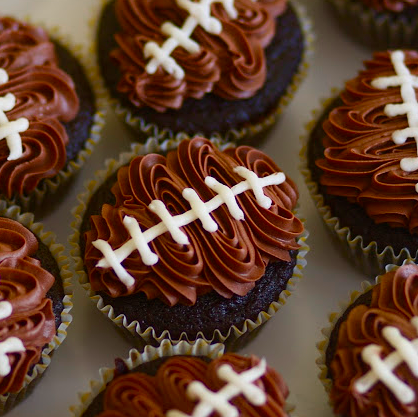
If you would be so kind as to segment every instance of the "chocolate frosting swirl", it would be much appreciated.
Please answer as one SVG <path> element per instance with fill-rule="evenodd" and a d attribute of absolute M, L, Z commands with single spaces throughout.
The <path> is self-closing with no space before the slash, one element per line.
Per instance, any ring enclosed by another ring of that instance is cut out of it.
<path fill-rule="evenodd" d="M 182 245 L 175 242 L 168 232 L 150 242 L 150 248 L 160 259 L 155 265 L 146 266 L 136 250 L 122 264 L 135 280 L 133 287 L 126 287 L 110 268 L 101 268 L 96 266 L 103 254 L 91 244 L 98 239 L 104 239 L 115 249 L 123 245 L 130 237 L 122 223 L 125 214 L 134 217 L 143 231 L 159 223 L 160 219 L 148 207 L 152 200 L 162 200 L 172 215 L 182 214 L 190 209 L 190 204 L 181 196 L 184 188 L 193 188 L 205 202 L 217 195 L 204 183 L 205 177 L 212 176 L 221 183 L 231 187 L 244 180 L 232 169 L 238 165 L 246 167 L 261 177 L 280 171 L 272 160 L 262 152 L 247 146 L 229 149 L 224 152 L 219 151 L 205 138 L 181 141 L 177 150 L 168 153 L 167 157 L 155 153 L 134 158 L 129 165 L 119 170 L 117 183 L 113 186 L 112 191 L 116 198 L 115 206 L 104 204 L 101 215 L 91 217 L 91 229 L 86 235 L 85 263 L 93 290 L 104 291 L 114 298 L 142 291 L 150 299 L 158 297 L 170 306 L 179 302 L 188 305 L 195 303 L 197 296 L 212 290 L 227 298 L 234 294 L 245 295 L 264 274 L 266 262 L 277 260 L 290 261 L 289 250 L 297 249 L 296 237 L 303 232 L 303 224 L 290 212 L 296 203 L 298 195 L 295 184 L 289 179 L 279 185 L 264 188 L 264 193 L 274 201 L 270 209 L 262 208 L 257 202 L 252 192 L 246 192 L 235 197 L 245 216 L 243 221 L 234 220 L 224 204 L 210 214 L 220 227 L 213 234 L 204 230 L 199 221 L 195 221 L 182 228 L 189 238 L 190 245 Z"/>
<path fill-rule="evenodd" d="M 42 349 L 45 344 L 51 341 L 55 334 L 55 321 L 51 300 L 46 298 L 46 294 L 54 282 L 54 277 L 47 271 L 41 267 L 40 261 L 30 257 L 38 250 L 38 243 L 36 237 L 27 229 L 18 222 L 5 218 L 0 218 L 0 300 L 9 302 L 12 307 L 12 314 L 5 318 L 0 319 L 0 343 L 11 337 L 16 337 L 20 339 L 25 347 L 25 351 L 8 354 L 11 370 L 7 376 L 0 376 L 0 395 L 9 392 L 15 392 L 19 391 L 30 368 L 39 361 Z"/>
<path fill-rule="evenodd" d="M 219 391 L 226 383 L 219 378 L 216 371 L 223 364 L 230 364 L 236 373 L 241 373 L 257 365 L 260 360 L 254 356 L 246 357 L 235 354 L 229 353 L 209 363 L 195 357 L 172 357 L 166 360 L 160 367 L 154 377 L 138 372 L 134 372 L 116 377 L 107 387 L 103 403 L 104 411 L 98 415 L 102 417 L 122 417 L 126 416 L 145 417 L 151 416 L 160 417 L 165 416 L 167 411 L 174 409 L 190 415 L 195 405 L 194 401 L 190 400 L 186 393 L 188 385 L 194 381 L 200 381 L 209 389 L 213 391 Z M 230 401 L 239 411 L 239 415 L 243 417 L 257 416 L 262 417 L 283 417 L 288 415 L 284 409 L 286 399 L 288 395 L 288 389 L 281 376 L 272 369 L 267 367 L 266 373 L 255 383 L 267 393 L 267 402 L 261 406 L 254 406 L 241 394 Z"/>
<path fill-rule="evenodd" d="M 23 154 L 19 159 L 7 161 L 9 150 L 4 140 L 0 142 L 0 191 L 10 199 L 15 193 L 22 195 L 32 192 L 41 180 L 56 175 L 63 167 L 66 161 L 66 147 L 69 138 L 62 123 L 72 120 L 78 112 L 79 103 L 74 84 L 70 76 L 58 68 L 58 62 L 54 51 L 54 47 L 43 30 L 4 16 L 0 21 L 0 67 L 8 73 L 9 79 L 7 83 L 0 85 L 0 97 L 12 92 L 16 98 L 16 106 L 5 114 L 11 122 L 23 116 L 29 120 L 29 129 L 21 134 Z"/>
<path fill-rule="evenodd" d="M 394 131 L 408 127 L 407 115 L 389 117 L 384 112 L 385 104 L 403 102 L 399 87 L 392 87 L 385 89 L 378 89 L 371 86 L 372 80 L 384 76 L 391 76 L 395 74 L 389 52 L 374 53 L 373 59 L 365 63 L 366 69 L 360 72 L 357 77 L 347 82 L 346 87 L 340 96 L 344 104 L 332 110 L 323 125 L 325 135 L 323 142 L 325 148 L 324 157 L 316 162 L 323 172 L 319 182 L 326 186 L 327 193 L 345 197 L 352 202 L 357 202 L 376 223 L 387 223 L 393 227 L 405 227 L 412 233 L 418 233 L 418 219 L 416 207 L 418 200 L 418 194 L 415 190 L 415 185 L 418 181 L 418 171 L 407 173 L 400 168 L 400 160 L 406 157 L 417 157 L 417 146 L 414 139 L 410 138 L 403 144 L 395 144 L 392 138 Z M 412 74 L 418 76 L 418 51 L 404 51 L 405 63 Z"/>
<path fill-rule="evenodd" d="M 401 12 L 408 9 L 408 8 L 413 7 L 418 5 L 418 0 L 361 0 L 365 5 L 374 9 L 378 11 Z"/>
<path fill-rule="evenodd" d="M 269 43 L 275 32 L 275 18 L 285 10 L 287 0 L 262 0 L 255 2 L 248 0 L 235 0 L 234 4 L 238 14 L 237 19 L 231 20 L 221 4 L 215 2 L 212 6 L 212 15 L 222 23 L 222 32 L 218 35 L 212 35 L 198 25 L 191 37 L 201 46 L 198 53 L 190 53 L 178 46 L 171 55 L 185 71 L 184 79 L 178 79 L 167 73 L 160 65 L 155 74 L 148 74 L 145 69 L 148 60 L 144 57 L 143 48 L 148 41 L 154 41 L 161 46 L 166 38 L 161 31 L 161 25 L 168 20 L 180 28 L 188 15 L 186 11 L 178 7 L 175 1 L 163 0 L 117 0 L 115 11 L 122 30 L 115 37 L 119 47 L 112 52 L 111 56 L 119 66 L 122 75 L 118 85 L 118 90 L 127 95 L 133 105 L 139 107 L 148 106 L 162 113 L 169 108 L 176 109 L 180 108 L 184 100 L 189 97 L 200 99 L 207 93 L 212 92 L 228 100 L 244 99 L 253 96 L 263 85 L 266 75 L 266 66 L 264 49 Z"/>
<path fill-rule="evenodd" d="M 418 266 L 412 264 L 401 267 L 396 271 L 390 272 L 381 277 L 381 283 L 374 287 L 372 291 L 372 300 L 370 306 L 361 304 L 353 308 L 344 322 L 340 326 L 337 346 L 330 367 L 333 383 L 331 394 L 331 399 L 334 404 L 336 414 L 357 417 L 370 417 L 374 416 L 387 417 L 408 417 L 416 416 L 418 412 L 418 381 L 406 364 L 402 363 L 393 370 L 394 374 L 413 389 L 416 397 L 414 402 L 410 404 L 402 404 L 383 383 L 377 382 L 366 394 L 361 394 L 354 389 L 354 382 L 368 372 L 370 368 L 361 358 L 361 353 L 364 347 L 371 344 L 375 344 L 382 347 L 381 358 L 386 357 L 395 350 L 382 335 L 382 329 L 388 325 L 398 328 L 403 336 L 410 340 L 418 338 L 417 332 L 409 320 L 413 317 L 418 315 Z"/>

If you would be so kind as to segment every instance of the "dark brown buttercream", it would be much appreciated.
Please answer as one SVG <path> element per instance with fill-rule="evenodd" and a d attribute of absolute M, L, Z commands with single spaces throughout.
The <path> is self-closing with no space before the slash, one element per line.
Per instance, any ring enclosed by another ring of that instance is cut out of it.
<path fill-rule="evenodd" d="M 47 271 L 42 268 L 39 260 L 30 257 L 38 250 L 38 243 L 36 237 L 27 229 L 18 222 L 0 217 L 0 300 L 9 302 L 12 307 L 12 314 L 8 317 L 0 319 L 0 343 L 11 337 L 16 337 L 20 339 L 25 347 L 25 351 L 8 354 L 11 367 L 11 372 L 7 375 L 0 378 L 0 394 L 19 391 L 28 372 L 40 359 L 43 346 L 51 341 L 55 334 L 55 321 L 51 300 L 46 298 L 46 294 L 54 282 L 54 277 Z"/>
<path fill-rule="evenodd" d="M 172 215 L 181 214 L 189 210 L 191 205 L 181 196 L 184 188 L 193 188 L 205 203 L 216 195 L 204 182 L 205 177 L 212 176 L 221 183 L 231 187 L 244 180 L 232 170 L 236 165 L 244 166 L 261 177 L 280 171 L 271 159 L 259 150 L 245 146 L 234 148 L 222 152 L 205 139 L 198 138 L 182 141 L 177 150 L 168 153 L 167 157 L 157 154 L 135 157 L 129 165 L 119 170 L 117 183 L 113 186 L 112 191 L 116 198 L 115 206 L 104 204 L 101 215 L 91 216 L 91 230 L 86 233 L 85 263 L 93 290 L 104 291 L 114 298 L 143 291 L 149 299 L 158 297 L 168 304 L 194 304 L 199 295 L 214 290 L 224 297 L 229 298 L 234 294 L 245 295 L 264 274 L 266 263 L 276 260 L 290 261 L 289 251 L 299 248 L 295 240 L 303 232 L 303 224 L 292 214 L 298 195 L 295 184 L 289 179 L 277 186 L 264 187 L 264 193 L 274 201 L 270 209 L 261 208 L 250 190 L 235 197 L 245 216 L 243 221 L 234 220 L 224 204 L 210 214 L 219 226 L 218 230 L 212 233 L 204 230 L 198 219 L 182 228 L 189 238 L 190 245 L 177 244 L 167 232 L 150 242 L 150 249 L 159 256 L 159 261 L 154 265 L 146 267 L 136 249 L 122 264 L 135 280 L 133 287 L 126 287 L 115 274 L 113 269 L 96 267 L 103 254 L 91 244 L 98 239 L 106 240 L 115 249 L 124 244 L 130 237 L 122 223 L 125 214 L 134 217 L 143 231 L 159 223 L 160 219 L 148 207 L 152 200 L 162 200 Z"/>
<path fill-rule="evenodd" d="M 331 399 L 334 404 L 334 409 L 337 415 L 356 417 L 412 417 L 418 414 L 418 381 L 409 368 L 405 363 L 401 363 L 392 372 L 415 391 L 415 401 L 409 404 L 402 404 L 383 383 L 379 382 L 364 394 L 360 394 L 354 387 L 355 381 L 367 373 L 370 368 L 361 358 L 361 352 L 367 345 L 376 344 L 382 348 L 380 356 L 383 360 L 395 350 L 382 334 L 383 327 L 390 326 L 398 328 L 402 336 L 410 340 L 418 339 L 418 333 L 409 320 L 413 317 L 418 316 L 418 266 L 410 264 L 381 276 L 381 283 L 372 288 L 372 299 L 369 306 L 362 304 L 356 306 L 349 313 L 346 320 L 340 325 L 336 349 L 330 367 L 333 384 L 331 392 Z"/>
<path fill-rule="evenodd" d="M 43 30 L 9 18 L 0 18 L 0 67 L 8 73 L 9 79 L 7 83 L 0 85 L 0 97 L 10 92 L 16 96 L 16 105 L 12 110 L 5 113 L 10 122 L 24 116 L 29 120 L 29 129 L 21 133 L 23 154 L 19 159 L 7 161 L 10 152 L 5 140 L 0 141 L 0 191 L 9 198 L 16 194 L 26 194 L 34 190 L 41 180 L 56 175 L 63 167 L 66 161 L 66 146 L 68 142 L 68 136 L 62 123 L 72 120 L 78 112 L 79 103 L 71 77 L 59 68 L 53 45 Z"/>
<path fill-rule="evenodd" d="M 328 194 L 345 197 L 351 202 L 357 202 L 376 223 L 386 223 L 394 227 L 405 227 L 412 233 L 418 233 L 418 219 L 416 207 L 418 202 L 418 194 L 415 189 L 418 179 L 418 171 L 406 172 L 401 169 L 400 162 L 404 157 L 417 157 L 417 144 L 413 138 L 409 138 L 405 144 L 397 145 L 392 138 L 394 131 L 408 127 L 407 115 L 401 115 L 394 117 L 387 116 L 384 112 L 386 104 L 402 103 L 399 86 L 385 89 L 378 89 L 371 86 L 371 82 L 378 77 L 395 75 L 389 52 L 374 53 L 373 59 L 365 62 L 366 69 L 361 71 L 357 77 L 347 82 L 345 90 L 340 94 L 344 105 L 332 110 L 323 125 L 325 135 L 323 142 L 325 148 L 324 159 L 317 160 L 317 166 L 324 172 L 319 181 L 326 186 Z M 414 51 L 405 51 L 405 63 L 413 75 L 418 75 L 418 53 Z"/>
<path fill-rule="evenodd" d="M 148 106 L 162 113 L 168 108 L 177 109 L 181 107 L 184 100 L 190 97 L 200 99 L 207 93 L 212 92 L 228 100 L 244 99 L 253 96 L 263 85 L 266 75 L 266 66 L 264 49 L 269 43 L 275 32 L 275 18 L 286 9 L 286 0 L 263 0 L 255 2 L 248 0 L 237 0 L 233 3 L 239 15 L 236 19 L 230 19 L 222 5 L 216 2 L 212 6 L 212 15 L 222 23 L 222 32 L 218 35 L 212 35 L 199 26 L 194 31 L 191 37 L 201 46 L 199 52 L 193 54 L 178 46 L 171 55 L 185 72 L 184 79 L 177 79 L 159 66 L 155 74 L 149 74 L 144 70 L 148 60 L 144 57 L 143 48 L 148 41 L 155 41 L 160 47 L 167 38 L 161 31 L 161 25 L 168 20 L 181 28 L 188 15 L 186 11 L 177 6 L 176 1 L 162 0 L 118 0 L 116 4 L 116 12 L 122 31 L 115 36 L 119 47 L 112 52 L 112 56 L 120 68 L 122 75 L 118 85 L 118 90 L 127 95 L 132 104 L 138 107 Z"/>
<path fill-rule="evenodd" d="M 186 391 L 189 384 L 194 381 L 200 381 L 209 389 L 216 392 L 220 390 L 226 383 L 219 378 L 216 371 L 222 364 L 229 364 L 238 374 L 250 369 L 258 364 L 260 360 L 254 356 L 246 357 L 235 354 L 225 354 L 220 358 L 207 363 L 201 359 L 193 357 L 172 357 L 166 360 L 153 377 L 139 372 L 133 372 L 115 378 L 107 387 L 104 399 L 104 411 L 98 415 L 102 417 L 124 417 L 128 416 L 143 417 L 155 416 L 162 417 L 166 415 L 167 411 L 174 409 L 190 415 L 196 403 L 187 396 Z M 280 375 L 268 366 L 265 374 L 255 383 L 266 392 L 266 403 L 260 406 L 256 406 L 250 403 L 242 394 L 233 398 L 231 402 L 239 411 L 239 415 L 243 417 L 257 416 L 262 417 L 286 417 L 285 402 L 288 395 L 288 388 Z"/>

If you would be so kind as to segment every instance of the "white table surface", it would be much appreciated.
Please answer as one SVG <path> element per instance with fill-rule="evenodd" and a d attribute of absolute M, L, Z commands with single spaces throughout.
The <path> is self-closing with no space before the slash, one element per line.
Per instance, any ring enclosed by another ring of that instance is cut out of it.
<path fill-rule="evenodd" d="M 339 302 L 347 299 L 350 291 L 358 289 L 364 276 L 349 263 L 334 247 L 316 210 L 298 169 L 300 141 L 306 122 L 311 119 L 312 110 L 319 107 L 320 99 L 329 96 L 332 87 L 341 87 L 345 80 L 355 75 L 363 60 L 370 56 L 370 52 L 348 39 L 331 15 L 325 0 L 298 0 L 306 7 L 316 35 L 315 49 L 308 74 L 263 148 L 298 185 L 300 190 L 300 204 L 310 235 L 308 242 L 311 249 L 307 257 L 308 264 L 304 271 L 304 277 L 287 303 L 267 324 L 255 340 L 245 348 L 244 353 L 253 353 L 267 358 L 268 363 L 282 374 L 290 387 L 291 394 L 290 401 L 296 405 L 296 414 L 300 417 L 331 417 L 332 413 L 323 388 L 318 379 L 316 343 L 321 339 L 321 328 L 326 326 L 328 313 L 337 309 Z M 78 392 L 89 390 L 89 380 L 98 378 L 98 369 L 103 366 L 112 366 L 115 356 L 127 357 L 130 346 L 115 330 L 113 324 L 98 311 L 79 286 L 75 284 L 73 323 L 69 326 L 67 339 L 55 354 L 49 369 L 33 393 L 21 404 L 9 413 L 9 417 L 53 417 L 69 415 L 69 406 L 78 403 Z M 56 25 L 75 42 L 86 45 L 92 35 L 88 25 L 100 0 L 0 0 L 0 12 L 22 18 L 30 16 L 31 20 L 52 26 Z M 101 140 L 89 161 L 79 174 L 64 200 L 56 203 L 56 211 L 42 219 L 46 229 L 56 233 L 58 241 L 66 246 L 69 255 L 68 239 L 72 217 L 70 211 L 76 204 L 76 195 L 96 170 L 103 167 L 105 158 L 116 158 L 121 151 L 128 150 L 130 143 L 120 123 L 109 110 Z"/>

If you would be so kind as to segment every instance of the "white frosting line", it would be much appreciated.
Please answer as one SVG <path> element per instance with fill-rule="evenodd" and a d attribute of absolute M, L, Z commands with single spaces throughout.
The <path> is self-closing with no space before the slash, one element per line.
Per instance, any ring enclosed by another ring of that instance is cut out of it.
<path fill-rule="evenodd" d="M 196 218 L 200 220 L 204 229 L 209 232 L 214 232 L 218 229 L 218 225 L 213 219 L 210 215 L 210 211 L 207 209 L 205 204 L 200 198 L 196 191 L 190 188 L 183 189 L 182 195 L 189 203 L 194 214 Z"/>
<path fill-rule="evenodd" d="M 25 351 L 25 347 L 20 339 L 16 337 L 9 337 L 4 341 L 0 343 L 0 376 L 5 376 L 9 374 L 11 370 L 9 359 L 7 353 L 21 352 Z"/>
<path fill-rule="evenodd" d="M 9 317 L 12 313 L 12 305 L 10 302 L 6 301 L 1 301 L 0 304 L 0 320 Z"/>
<path fill-rule="evenodd" d="M 12 93 L 8 93 L 4 96 L 0 97 L 0 140 L 5 139 L 10 152 L 7 160 L 15 160 L 21 157 L 23 153 L 21 138 L 19 133 L 26 131 L 29 127 L 29 121 L 25 118 L 21 118 L 10 122 L 4 112 L 12 110 L 15 107 L 16 101 L 15 97 Z M 7 73 L 4 69 L 0 68 L 0 84 L 7 83 L 9 78 Z"/>
<path fill-rule="evenodd" d="M 200 25 L 203 29 L 212 34 L 220 34 L 222 30 L 222 25 L 219 20 L 211 16 L 211 9 L 212 3 L 222 3 L 228 15 L 231 19 L 235 19 L 238 14 L 234 6 L 234 0 L 201 0 L 197 1 L 183 0 L 176 0 L 178 6 L 186 10 L 189 14 L 182 27 L 178 28 L 171 22 L 165 22 L 161 27 L 162 33 L 170 37 L 160 46 L 154 41 L 147 42 L 144 47 L 144 55 L 146 59 L 151 58 L 146 67 L 146 71 L 150 74 L 154 74 L 160 65 L 164 68 L 167 73 L 171 74 L 177 79 L 183 79 L 185 75 L 184 71 L 171 56 L 172 52 L 180 45 L 190 53 L 197 53 L 200 49 L 199 44 L 190 38 L 196 27 Z"/>
<path fill-rule="evenodd" d="M 232 217 L 240 220 L 244 219 L 244 214 L 237 204 L 235 196 L 252 189 L 258 203 L 264 208 L 268 209 L 271 205 L 271 199 L 264 195 L 263 188 L 272 185 L 278 185 L 286 181 L 284 173 L 276 173 L 260 178 L 256 174 L 244 167 L 237 167 L 233 170 L 246 180 L 237 184 L 230 189 L 211 177 L 205 177 L 205 183 L 210 183 L 210 188 L 219 194 L 204 203 L 193 189 L 185 189 L 186 197 L 191 206 L 190 210 L 182 214 L 172 216 L 161 200 L 153 200 L 149 208 L 159 216 L 162 221 L 143 232 L 139 227 L 132 227 L 131 220 L 127 220 L 131 226 L 126 227 L 125 219 L 136 220 L 126 215 L 123 222 L 132 238 L 115 251 L 106 241 L 99 239 L 93 242 L 94 246 L 101 251 L 104 256 L 97 264 L 98 267 L 107 268 L 111 267 L 122 282 L 129 287 L 134 284 L 133 278 L 121 264 L 134 250 L 138 251 L 145 265 L 153 265 L 158 262 L 158 256 L 151 251 L 148 244 L 157 237 L 168 231 L 176 242 L 180 244 L 188 244 L 189 240 L 186 234 L 180 230 L 181 227 L 187 225 L 196 220 L 200 219 L 204 228 L 212 229 L 217 230 L 217 223 L 215 229 L 213 220 L 209 214 L 225 203 L 226 207 L 232 212 Z"/>
<path fill-rule="evenodd" d="M 217 371 L 218 377 L 228 383 L 217 392 L 210 391 L 204 384 L 199 381 L 194 381 L 189 384 L 186 391 L 189 398 L 198 402 L 190 416 L 178 410 L 169 410 L 166 415 L 168 417 L 208 417 L 215 411 L 222 417 L 239 417 L 239 410 L 228 401 L 239 395 L 244 395 L 248 402 L 256 406 L 260 406 L 266 403 L 267 399 L 265 391 L 253 383 L 265 374 L 266 370 L 266 363 L 264 358 L 254 367 L 241 373 L 236 373 L 230 365 L 226 364 L 219 367 Z"/>
<path fill-rule="evenodd" d="M 411 74 L 404 61 L 405 57 L 403 51 L 398 50 L 391 53 L 391 60 L 395 70 L 396 76 L 382 77 L 374 79 L 371 84 L 374 88 L 385 89 L 389 87 L 400 87 L 403 103 L 397 104 L 386 104 L 384 111 L 389 117 L 393 117 L 406 114 L 409 127 L 404 129 L 395 131 L 392 136 L 393 141 L 397 144 L 401 144 L 405 143 L 407 139 L 411 137 L 415 139 L 418 148 L 418 101 L 417 103 L 415 88 L 418 87 L 418 77 Z M 400 163 L 401 169 L 407 172 L 411 172 L 418 169 L 418 157 L 403 158 Z M 418 183 L 415 188 L 418 193 Z"/>
<path fill-rule="evenodd" d="M 354 383 L 354 389 L 361 394 L 363 394 L 370 390 L 377 382 L 381 381 L 396 397 L 402 404 L 409 404 L 415 400 L 415 392 L 392 372 L 397 366 L 404 362 L 409 368 L 415 377 L 418 377 L 418 338 L 411 341 L 401 335 L 400 331 L 396 327 L 388 326 L 382 330 L 382 335 L 395 350 L 391 353 L 383 360 L 379 357 L 382 349 L 380 346 L 373 344 L 366 346 L 362 351 L 362 358 L 364 362 L 370 365 L 370 371 L 360 378 Z M 410 321 L 418 333 L 418 317 L 413 317 Z"/>

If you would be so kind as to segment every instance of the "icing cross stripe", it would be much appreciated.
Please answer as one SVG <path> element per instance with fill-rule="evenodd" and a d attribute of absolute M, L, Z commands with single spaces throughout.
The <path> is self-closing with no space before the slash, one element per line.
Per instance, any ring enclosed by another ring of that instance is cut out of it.
<path fill-rule="evenodd" d="M 388 355 L 383 361 L 380 356 L 382 347 L 374 344 L 370 344 L 363 349 L 361 354 L 363 361 L 369 365 L 371 369 L 354 383 L 354 389 L 361 394 L 363 394 L 370 390 L 377 382 L 381 381 L 393 394 L 402 404 L 409 404 L 415 401 L 416 396 L 414 390 L 406 384 L 393 373 L 393 370 L 402 363 L 406 364 L 414 376 L 418 379 L 418 338 L 411 341 L 403 336 L 401 334 L 398 328 L 391 326 L 386 326 L 382 331 L 382 335 L 395 350 Z M 418 317 L 414 316 L 410 321 L 418 334 Z"/>
<path fill-rule="evenodd" d="M 197 1 L 187 0 L 176 0 L 177 5 L 181 8 L 186 10 L 189 15 L 180 29 L 171 22 L 166 22 L 161 26 L 161 30 L 164 35 L 168 36 L 161 47 L 154 41 L 147 42 L 144 47 L 144 55 L 146 59 L 151 58 L 146 67 L 147 73 L 154 74 L 159 66 L 161 65 L 167 73 L 171 74 L 177 79 L 183 79 L 185 75 L 184 71 L 170 54 L 179 46 L 183 47 L 186 51 L 192 54 L 199 52 L 200 46 L 190 37 L 199 24 L 207 32 L 213 34 L 220 34 L 222 31 L 222 25 L 220 21 L 211 15 L 211 7 L 213 3 L 221 3 L 228 15 L 232 19 L 236 19 L 238 14 L 234 6 L 234 0 L 201 0 Z"/>
<path fill-rule="evenodd" d="M 237 166 L 232 170 L 245 179 L 231 188 L 219 182 L 214 178 L 209 176 L 205 178 L 205 184 L 218 195 L 204 203 L 193 188 L 185 188 L 181 195 L 189 202 L 191 209 L 184 213 L 172 216 L 167 209 L 164 203 L 160 200 L 153 200 L 148 206 L 151 211 L 157 214 L 162 221 L 143 232 L 134 217 L 124 216 L 123 224 L 132 238 L 125 243 L 119 248 L 114 251 L 107 241 L 99 239 L 92 242 L 93 246 L 103 253 L 104 257 L 97 262 L 98 267 L 107 268 L 111 267 L 120 280 L 128 287 L 134 285 L 135 280 L 121 264 L 133 251 L 138 250 L 144 264 L 150 266 L 158 263 L 158 256 L 150 250 L 149 244 L 152 240 L 168 231 L 176 243 L 185 245 L 190 243 L 188 237 L 180 228 L 198 219 L 200 220 L 204 229 L 210 232 L 214 232 L 218 229 L 218 225 L 209 214 L 223 204 L 225 204 L 232 217 L 237 220 L 244 220 L 244 214 L 237 202 L 235 196 L 252 189 L 258 205 L 268 210 L 272 203 L 271 199 L 264 194 L 263 188 L 272 185 L 278 185 L 284 182 L 286 178 L 284 173 L 278 172 L 260 178 L 252 171 L 242 166 Z"/>
<path fill-rule="evenodd" d="M 390 117 L 407 114 L 408 127 L 403 129 L 394 131 L 392 137 L 393 141 L 397 144 L 404 144 L 409 137 L 415 138 L 417 146 L 417 155 L 418 153 L 418 101 L 417 103 L 415 88 L 418 88 L 418 77 L 411 74 L 408 68 L 405 64 L 405 56 L 403 51 L 398 50 L 391 53 L 391 61 L 396 72 L 396 76 L 381 77 L 374 79 L 371 84 L 374 88 L 382 89 L 399 86 L 403 103 L 397 104 L 387 104 L 384 109 L 385 114 Z M 414 171 L 418 169 L 418 157 L 404 158 L 400 161 L 400 166 L 403 171 L 410 172 Z M 416 184 L 415 189 L 418 193 L 418 184 Z"/>
<path fill-rule="evenodd" d="M 177 410 L 169 410 L 166 415 L 168 417 L 208 417 L 215 411 L 222 417 L 239 417 L 239 410 L 228 401 L 237 396 L 242 394 L 248 402 L 256 406 L 261 406 L 265 404 L 267 400 L 265 391 L 253 383 L 266 373 L 266 360 L 262 359 L 259 364 L 248 370 L 241 373 L 236 373 L 230 365 L 226 364 L 221 365 L 217 370 L 217 374 L 219 378 L 227 383 L 224 387 L 217 392 L 213 392 L 207 389 L 205 385 L 199 381 L 194 381 L 189 384 L 186 390 L 187 396 L 192 400 L 198 401 L 191 415 L 189 415 Z"/>
<path fill-rule="evenodd" d="M 13 109 L 16 104 L 16 97 L 11 93 L 7 93 L 6 95 L 0 97 L 0 140 L 5 139 L 10 152 L 7 160 L 15 160 L 21 157 L 23 153 L 20 133 L 26 131 L 29 127 L 29 120 L 23 117 L 13 121 L 9 121 L 5 113 L 5 112 Z M 0 68 L 0 85 L 7 83 L 9 79 L 8 74 L 4 69 Z"/>
<path fill-rule="evenodd" d="M 10 373 L 11 369 L 10 362 L 7 354 L 12 353 L 25 351 L 25 347 L 20 339 L 16 337 L 9 337 L 0 343 L 0 376 L 2 377 L 6 376 Z M 0 301 L 0 320 L 4 319 L 8 317 L 12 314 L 12 306 L 10 302 L 6 301 Z"/>

